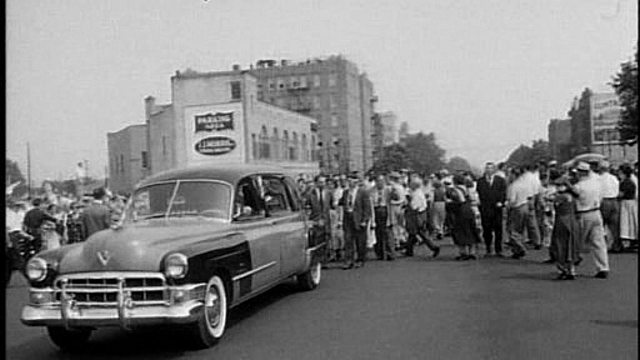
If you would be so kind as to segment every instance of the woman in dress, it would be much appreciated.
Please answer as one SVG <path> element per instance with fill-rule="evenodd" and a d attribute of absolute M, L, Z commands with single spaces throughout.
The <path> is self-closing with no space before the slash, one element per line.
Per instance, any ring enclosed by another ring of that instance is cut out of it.
<path fill-rule="evenodd" d="M 459 256 L 454 259 L 459 260 L 473 260 L 477 259 L 475 252 L 475 247 L 478 241 L 475 217 L 472 209 L 471 202 L 466 184 L 466 180 L 464 176 L 456 175 L 453 179 L 454 186 L 448 191 L 449 201 L 449 208 L 451 215 L 451 219 L 452 227 L 451 232 L 454 244 L 459 248 Z"/>
<path fill-rule="evenodd" d="M 619 185 L 620 211 L 620 237 L 624 243 L 624 241 L 634 242 L 638 240 L 638 230 L 637 205 L 638 207 L 637 190 L 636 185 L 631 177 L 634 170 L 629 166 L 626 166 L 621 169 L 621 181 Z"/>
<path fill-rule="evenodd" d="M 569 179 L 564 176 L 555 179 L 556 191 L 554 198 L 554 204 L 555 216 L 551 239 L 550 252 L 556 262 L 556 266 L 560 272 L 556 279 L 559 280 L 575 280 L 575 266 L 582 260 L 579 253 L 582 247 L 579 242 L 579 228 L 576 220 L 574 199 L 568 188 Z"/>

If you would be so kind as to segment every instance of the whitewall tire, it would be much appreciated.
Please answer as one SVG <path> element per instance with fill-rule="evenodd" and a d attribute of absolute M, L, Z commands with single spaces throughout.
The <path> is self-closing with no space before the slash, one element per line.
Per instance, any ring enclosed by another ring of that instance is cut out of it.
<path fill-rule="evenodd" d="M 225 332 L 228 314 L 228 306 L 226 285 L 223 279 L 218 275 L 214 275 L 208 282 L 205 289 L 204 304 L 201 316 L 196 323 L 190 325 L 192 332 L 193 345 L 199 348 L 206 348 L 215 345 L 223 336 Z"/>

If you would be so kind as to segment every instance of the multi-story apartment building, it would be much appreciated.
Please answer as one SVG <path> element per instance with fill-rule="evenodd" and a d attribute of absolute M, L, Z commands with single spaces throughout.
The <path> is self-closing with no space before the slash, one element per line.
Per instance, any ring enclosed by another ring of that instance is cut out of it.
<path fill-rule="evenodd" d="M 371 141 L 374 104 L 377 100 L 372 83 L 365 74 L 360 73 L 356 65 L 340 56 L 332 56 L 325 59 L 317 59 L 298 62 L 267 60 L 258 61 L 255 67 L 251 66 L 249 72 L 257 77 L 258 99 L 274 105 L 307 115 L 318 121 L 318 157 L 322 171 L 333 173 L 355 170 L 368 170 L 372 165 L 372 145 Z"/>

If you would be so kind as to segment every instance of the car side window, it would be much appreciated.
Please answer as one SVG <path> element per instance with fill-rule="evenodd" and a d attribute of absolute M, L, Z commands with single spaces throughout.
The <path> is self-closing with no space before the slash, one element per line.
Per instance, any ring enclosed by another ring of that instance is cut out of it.
<path fill-rule="evenodd" d="M 235 193 L 234 202 L 233 219 L 239 221 L 263 218 L 265 215 L 264 208 L 261 202 L 258 189 L 254 178 L 250 177 L 245 177 L 238 182 Z"/>
<path fill-rule="evenodd" d="M 267 175 L 261 177 L 264 194 L 265 207 L 269 214 L 274 215 L 290 212 L 291 208 L 287 193 L 286 186 L 280 177 L 276 176 Z"/>
<path fill-rule="evenodd" d="M 284 176 L 283 180 L 285 184 L 288 195 L 289 195 L 290 205 L 293 211 L 298 211 L 302 208 L 300 196 L 295 185 L 294 181 L 290 178 Z"/>

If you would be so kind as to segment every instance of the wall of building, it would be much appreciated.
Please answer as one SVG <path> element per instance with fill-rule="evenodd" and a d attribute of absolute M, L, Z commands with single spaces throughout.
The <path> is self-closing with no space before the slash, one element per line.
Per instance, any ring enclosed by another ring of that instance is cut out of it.
<path fill-rule="evenodd" d="M 370 162 L 371 150 L 371 115 L 365 114 L 363 110 L 360 77 L 357 66 L 344 58 L 336 56 L 321 60 L 311 60 L 306 62 L 292 63 L 273 62 L 274 66 L 261 68 L 254 68 L 249 71 L 258 78 L 258 98 L 275 105 L 310 116 L 318 121 L 318 139 L 323 145 L 318 151 L 323 170 L 327 172 L 342 172 L 355 169 L 362 170 L 366 161 Z M 373 93 L 373 86 L 370 81 L 365 83 L 367 93 Z"/>
<path fill-rule="evenodd" d="M 109 188 L 113 191 L 120 193 L 130 193 L 138 182 L 144 178 L 148 173 L 147 128 L 145 124 L 129 126 L 115 133 L 108 133 L 109 173 Z"/>
<path fill-rule="evenodd" d="M 150 172 L 155 173 L 171 169 L 176 167 L 175 153 L 174 149 L 175 145 L 174 110 L 171 105 L 156 106 L 153 98 L 147 98 L 146 103 L 147 135 L 147 139 L 149 151 Z"/>
<path fill-rule="evenodd" d="M 310 172 L 317 171 L 317 166 L 312 157 L 313 147 L 316 137 L 311 130 L 312 118 L 265 103 L 257 100 L 257 82 L 254 76 L 244 71 L 201 73 L 191 72 L 177 73 L 172 79 L 172 105 L 150 116 L 149 134 L 154 173 L 171 168 L 205 164 L 248 163 L 254 162 L 275 164 L 302 172 Z M 293 152 L 293 159 L 285 158 L 283 136 L 286 131 L 293 145 L 295 136 L 298 145 Z M 173 134 L 167 154 L 163 155 L 161 138 L 162 134 Z M 259 140 L 264 140 L 268 154 L 261 156 L 256 146 Z M 271 145 L 276 128 L 280 138 L 278 147 Z"/>
<path fill-rule="evenodd" d="M 562 163 L 563 163 L 571 159 L 571 120 L 566 120 L 552 119 L 548 126 L 548 139 L 552 158 Z"/>

